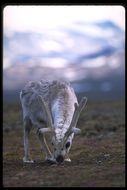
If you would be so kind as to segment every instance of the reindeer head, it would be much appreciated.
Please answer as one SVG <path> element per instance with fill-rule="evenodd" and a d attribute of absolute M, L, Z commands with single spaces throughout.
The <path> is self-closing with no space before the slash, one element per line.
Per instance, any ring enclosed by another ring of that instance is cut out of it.
<path fill-rule="evenodd" d="M 47 132 L 51 132 L 52 134 L 52 139 L 53 153 L 52 157 L 54 158 L 57 163 L 62 163 L 68 154 L 72 144 L 72 140 L 75 133 L 76 135 L 80 133 L 80 129 L 76 127 L 80 114 L 82 110 L 86 104 L 87 100 L 86 96 L 85 98 L 84 96 L 78 106 L 76 102 L 75 105 L 75 109 L 70 126 L 68 128 L 64 133 L 63 128 L 55 128 L 53 127 L 53 123 L 51 115 L 46 104 L 41 96 L 39 97 L 41 98 L 43 105 L 43 107 L 47 115 L 48 121 L 48 128 L 42 128 L 39 130 L 43 133 Z"/>

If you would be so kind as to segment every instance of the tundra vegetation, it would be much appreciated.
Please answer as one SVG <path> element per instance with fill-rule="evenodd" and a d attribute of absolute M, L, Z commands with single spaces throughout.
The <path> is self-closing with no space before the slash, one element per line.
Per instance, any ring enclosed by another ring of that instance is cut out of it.
<path fill-rule="evenodd" d="M 33 164 L 23 163 L 22 158 L 24 153 L 23 142 L 23 136 L 22 115 L 21 106 L 19 103 L 11 104 L 4 103 L 3 112 L 3 186 L 6 187 L 76 187 L 125 187 L 125 103 L 124 99 L 120 100 L 106 101 L 91 101 L 88 96 L 88 101 L 84 110 L 82 111 L 77 124 L 77 127 L 81 129 L 81 134 L 75 137 L 71 148 L 70 155 L 71 162 L 65 162 L 60 165 L 48 163 L 45 160 L 45 156 L 40 149 L 40 146 L 37 138 L 35 134 L 37 132 L 33 129 L 31 132 L 30 141 L 30 149 L 32 157 L 35 161 Z M 51 134 L 47 133 L 47 142 L 51 138 Z M 48 146 L 52 149 L 52 144 Z"/>

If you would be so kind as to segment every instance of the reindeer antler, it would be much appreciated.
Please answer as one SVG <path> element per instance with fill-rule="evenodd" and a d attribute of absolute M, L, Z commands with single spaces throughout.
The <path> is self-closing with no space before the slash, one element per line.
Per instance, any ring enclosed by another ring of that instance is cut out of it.
<path fill-rule="evenodd" d="M 63 139 L 63 144 L 64 144 L 69 136 L 73 131 L 72 129 L 76 126 L 77 123 L 81 112 L 86 104 L 87 100 L 87 98 L 85 97 L 83 97 L 80 102 L 78 106 L 76 102 L 75 105 L 75 111 L 71 122 L 70 126 L 65 134 L 64 141 Z"/>
<path fill-rule="evenodd" d="M 43 105 L 43 110 L 45 110 L 47 116 L 48 128 L 41 128 L 40 127 L 39 132 L 45 133 L 46 132 L 52 132 L 55 136 L 55 133 L 53 127 L 53 123 L 51 115 L 47 105 L 42 97 L 42 96 L 39 95 L 40 100 L 41 98 L 42 107 Z M 49 147 L 45 138 L 44 136 L 44 142 L 46 146 L 47 150 L 48 151 L 50 155 L 52 155 Z"/>
<path fill-rule="evenodd" d="M 48 123 L 48 127 L 52 130 L 53 130 L 52 125 L 53 127 L 53 123 L 51 115 L 47 105 L 41 95 L 38 95 L 41 100 L 43 108 L 43 110 L 45 110 L 48 120 L 47 119 Z"/>

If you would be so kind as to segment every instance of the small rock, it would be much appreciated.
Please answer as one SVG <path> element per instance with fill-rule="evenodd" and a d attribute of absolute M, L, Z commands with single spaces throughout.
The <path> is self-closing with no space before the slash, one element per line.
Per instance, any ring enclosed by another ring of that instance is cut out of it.
<path fill-rule="evenodd" d="M 97 160 L 96 163 L 100 165 L 102 162 L 101 160 Z"/>
<path fill-rule="evenodd" d="M 97 139 L 101 140 L 104 136 L 105 135 L 101 134 L 97 136 Z"/>
<path fill-rule="evenodd" d="M 109 158 L 110 156 L 110 154 L 104 154 L 105 159 L 106 158 Z"/>

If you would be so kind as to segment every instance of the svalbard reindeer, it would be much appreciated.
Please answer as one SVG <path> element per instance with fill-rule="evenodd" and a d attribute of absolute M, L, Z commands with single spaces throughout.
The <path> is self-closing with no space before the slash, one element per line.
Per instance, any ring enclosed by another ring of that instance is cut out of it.
<path fill-rule="evenodd" d="M 33 162 L 30 157 L 29 150 L 29 137 L 30 131 L 32 126 L 37 129 L 37 133 L 41 146 L 42 150 L 46 153 L 46 160 L 52 161 L 56 163 L 61 163 L 66 160 L 67 161 L 71 161 L 68 154 L 71 147 L 74 134 L 80 134 L 80 129 L 76 127 L 80 114 L 82 110 L 86 104 L 87 98 L 85 97 L 82 98 L 79 104 L 78 103 L 77 98 L 73 89 L 68 82 L 54 81 L 47 81 L 41 80 L 37 82 L 29 81 L 20 93 L 20 98 L 22 106 L 23 112 L 24 134 L 24 147 L 25 155 L 23 159 L 24 162 Z M 52 137 L 51 142 L 53 148 L 53 152 L 51 153 L 46 141 L 44 134 L 50 132 Z"/>

